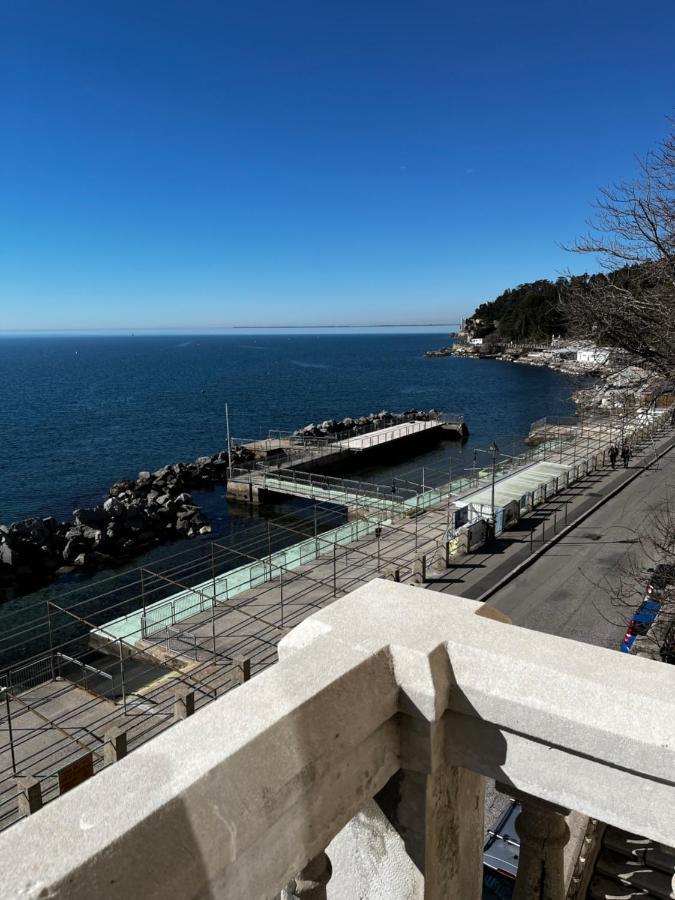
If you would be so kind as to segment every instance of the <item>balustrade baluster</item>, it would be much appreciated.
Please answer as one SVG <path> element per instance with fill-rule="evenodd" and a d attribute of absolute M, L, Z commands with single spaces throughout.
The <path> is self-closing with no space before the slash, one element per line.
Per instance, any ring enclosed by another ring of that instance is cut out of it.
<path fill-rule="evenodd" d="M 515 824 L 520 841 L 518 872 L 512 900 L 564 900 L 566 893 L 564 879 L 564 849 L 569 840 L 570 834 L 565 818 L 569 810 L 498 784 L 498 789 L 520 800 L 523 808 Z"/>

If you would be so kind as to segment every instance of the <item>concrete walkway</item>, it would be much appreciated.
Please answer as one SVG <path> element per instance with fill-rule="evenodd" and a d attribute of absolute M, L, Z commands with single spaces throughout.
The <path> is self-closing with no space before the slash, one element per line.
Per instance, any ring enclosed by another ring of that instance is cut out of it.
<path fill-rule="evenodd" d="M 402 423 L 342 440 L 333 445 L 341 449 L 355 451 L 362 451 L 429 430 L 442 428 L 443 424 L 440 420 L 425 420 Z"/>
<path fill-rule="evenodd" d="M 448 578 L 431 585 L 432 589 L 485 600 L 508 613 L 518 607 L 517 623 L 528 627 L 541 617 L 542 601 L 515 603 L 514 597 L 539 596 L 542 589 L 549 596 L 560 588 L 560 597 L 570 589 L 562 583 L 570 574 L 555 576 L 550 560 L 561 556 L 560 545 L 573 546 L 576 530 L 558 543 L 549 544 L 567 525 L 571 525 L 622 485 L 628 485 L 583 523 L 583 534 L 589 534 L 595 547 L 604 546 L 603 534 L 610 529 L 623 529 L 620 556 L 635 542 L 636 532 L 643 523 L 647 508 L 655 504 L 672 486 L 675 455 L 668 450 L 675 445 L 672 434 L 668 434 L 654 446 L 636 454 L 627 469 L 604 466 L 550 499 L 514 528 L 498 536 L 488 548 L 463 559 L 448 572 Z M 490 592 L 543 549 L 545 554 L 492 597 Z M 541 630 L 563 635 L 562 625 L 544 615 Z M 668 451 L 657 466 L 642 469 L 655 452 L 659 453 Z M 603 632 L 602 645 L 617 636 L 614 628 Z M 581 641 L 586 628 L 582 625 L 573 636 Z M 586 596 L 590 585 L 586 582 L 584 591 L 577 584 L 577 590 Z"/>

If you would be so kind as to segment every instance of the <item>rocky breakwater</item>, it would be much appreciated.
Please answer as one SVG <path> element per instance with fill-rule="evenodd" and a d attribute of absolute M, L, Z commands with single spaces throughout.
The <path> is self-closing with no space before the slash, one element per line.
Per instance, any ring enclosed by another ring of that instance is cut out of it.
<path fill-rule="evenodd" d="M 467 343 L 458 343 L 437 349 L 426 351 L 423 356 L 430 358 L 453 357 L 481 359 L 489 359 L 498 358 L 502 348 L 501 342 L 487 342 L 481 345 L 475 345 Z"/>
<path fill-rule="evenodd" d="M 579 390 L 572 397 L 580 409 L 607 409 L 621 412 L 642 406 L 649 406 L 660 394 L 671 391 L 672 387 L 662 376 L 638 366 L 627 366 L 610 374 L 605 374 L 601 382 L 592 387 Z"/>
<path fill-rule="evenodd" d="M 176 539 L 210 533 L 211 528 L 205 516 L 194 502 L 190 491 L 199 489 L 206 490 L 227 481 L 228 456 L 222 452 L 209 457 L 200 457 L 195 463 L 168 465 L 154 472 L 140 472 L 136 479 L 115 481 L 102 505 L 74 510 L 74 522 L 59 522 L 52 517 L 32 518 L 9 525 L 0 525 L 0 602 L 37 589 L 60 575 L 76 570 L 91 571 L 117 566 L 150 547 Z M 245 448 L 234 448 L 233 463 L 240 464 L 249 460 L 253 455 Z"/>
<path fill-rule="evenodd" d="M 293 432 L 294 437 L 326 437 L 335 436 L 350 437 L 373 430 L 411 421 L 428 421 L 437 418 L 441 413 L 437 410 L 416 410 L 412 409 L 401 413 L 395 413 L 385 410 L 378 413 L 371 413 L 365 416 L 355 418 L 347 417 L 340 420 L 327 420 L 317 424 L 311 423 Z"/>

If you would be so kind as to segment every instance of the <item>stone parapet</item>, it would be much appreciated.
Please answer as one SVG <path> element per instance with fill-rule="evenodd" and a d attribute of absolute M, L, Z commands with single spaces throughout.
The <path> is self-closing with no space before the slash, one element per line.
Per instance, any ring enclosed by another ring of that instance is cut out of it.
<path fill-rule="evenodd" d="M 4 897 L 39 898 L 183 898 L 205 896 L 247 900 L 277 896 L 283 888 L 323 891 L 328 874 L 315 878 L 312 866 L 346 825 L 373 805 L 371 801 L 396 778 L 400 784 L 399 817 L 414 840 L 399 845 L 414 854 L 424 879 L 425 899 L 480 897 L 483 776 L 533 799 L 526 839 L 537 843 L 537 821 L 545 824 L 544 846 L 529 847 L 526 885 L 519 885 L 518 897 L 540 897 L 536 859 L 555 860 L 553 896 L 560 896 L 560 849 L 567 835 L 558 818 L 568 808 L 669 845 L 675 844 L 675 669 L 562 638 L 532 632 L 480 614 L 478 603 L 377 579 L 306 620 L 281 642 L 279 663 L 188 718 L 0 836 L 0 874 Z M 418 897 L 396 882 L 374 886 L 372 896 Z M 344 875 L 335 859 L 327 894 L 334 897 Z"/>

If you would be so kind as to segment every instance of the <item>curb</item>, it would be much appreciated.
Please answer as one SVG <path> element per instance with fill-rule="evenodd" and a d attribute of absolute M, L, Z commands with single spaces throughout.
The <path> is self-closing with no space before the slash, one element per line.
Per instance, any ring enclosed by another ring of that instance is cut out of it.
<path fill-rule="evenodd" d="M 652 458 L 649 462 L 641 466 L 627 479 L 613 489 L 552 538 L 544 543 L 525 560 L 504 576 L 499 581 L 476 598 L 469 598 L 479 602 L 484 602 L 517 577 L 552 547 L 581 523 L 635 480 L 675 447 L 675 440 L 671 439 L 669 445 Z"/>

